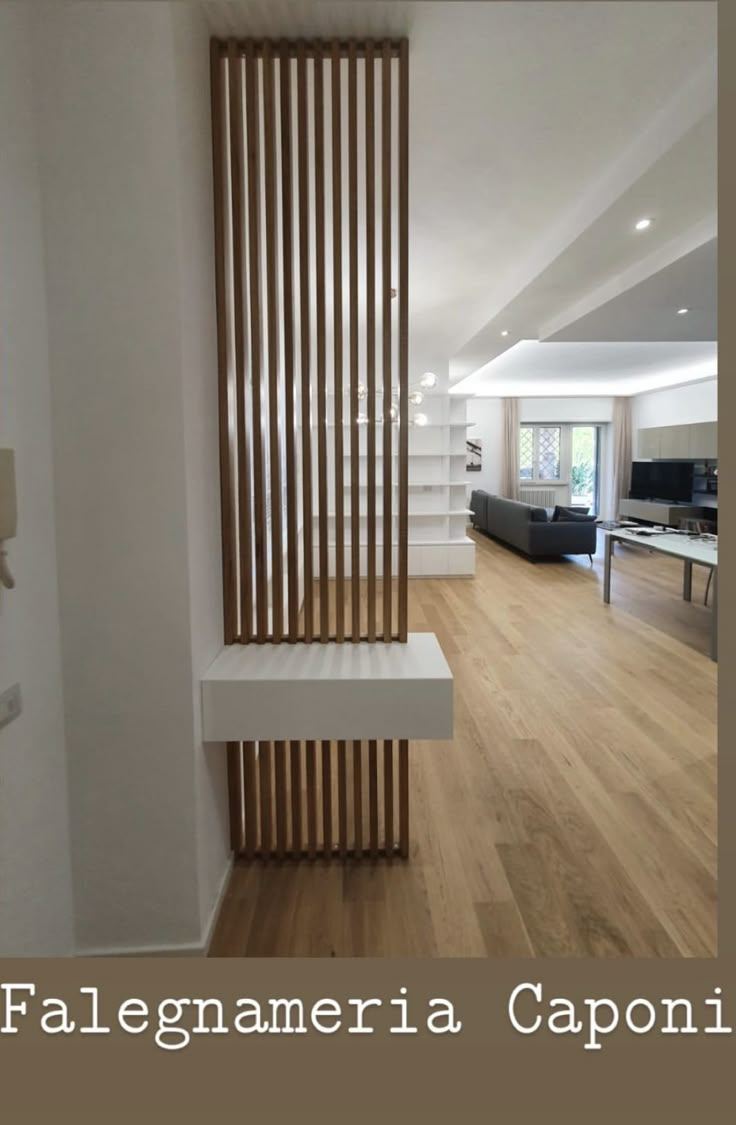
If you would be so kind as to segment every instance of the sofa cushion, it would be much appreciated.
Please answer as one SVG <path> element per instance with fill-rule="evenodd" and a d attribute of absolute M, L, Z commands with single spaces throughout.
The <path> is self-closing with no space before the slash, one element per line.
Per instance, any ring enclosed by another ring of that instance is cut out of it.
<path fill-rule="evenodd" d="M 559 516 L 558 522 L 578 522 L 591 523 L 596 521 L 595 515 L 584 514 L 573 510 L 568 510 Z"/>
<path fill-rule="evenodd" d="M 589 512 L 589 506 L 564 506 L 556 505 L 550 520 L 554 522 L 570 518 L 570 513 L 580 514 L 586 516 Z"/>

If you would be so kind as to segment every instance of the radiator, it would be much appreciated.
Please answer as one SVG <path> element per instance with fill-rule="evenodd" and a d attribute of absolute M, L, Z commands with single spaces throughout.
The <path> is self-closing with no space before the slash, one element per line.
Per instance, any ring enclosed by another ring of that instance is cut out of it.
<path fill-rule="evenodd" d="M 555 507 L 556 490 L 552 488 L 520 489 L 520 500 L 525 503 L 542 507 Z"/>

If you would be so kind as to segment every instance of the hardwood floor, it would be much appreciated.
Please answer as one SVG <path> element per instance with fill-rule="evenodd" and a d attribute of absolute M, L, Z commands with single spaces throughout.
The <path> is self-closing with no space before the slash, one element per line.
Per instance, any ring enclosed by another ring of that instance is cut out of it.
<path fill-rule="evenodd" d="M 477 577 L 410 581 L 410 629 L 435 631 L 455 675 L 455 738 L 450 742 L 411 743 L 411 858 L 409 862 L 236 865 L 210 948 L 214 956 L 704 956 L 716 954 L 716 665 L 708 658 L 711 609 L 702 605 L 706 571 L 694 567 L 692 604 L 682 602 L 682 564 L 637 548 L 615 548 L 611 607 L 602 605 L 602 536 L 592 568 L 586 558 L 532 563 L 477 533 Z"/>

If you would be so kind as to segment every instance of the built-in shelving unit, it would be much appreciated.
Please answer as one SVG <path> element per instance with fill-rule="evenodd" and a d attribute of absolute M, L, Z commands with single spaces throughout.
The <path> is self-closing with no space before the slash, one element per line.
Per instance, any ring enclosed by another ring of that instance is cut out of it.
<path fill-rule="evenodd" d="M 428 418 L 428 425 L 412 427 L 409 434 L 409 532 L 410 574 L 439 575 L 473 575 L 475 568 L 475 544 L 466 534 L 468 521 L 466 470 L 466 433 L 469 426 L 466 411 L 467 398 L 436 390 L 426 395 L 420 409 Z"/>
<path fill-rule="evenodd" d="M 468 521 L 466 466 L 466 432 L 470 424 L 466 416 L 466 397 L 434 390 L 426 392 L 422 405 L 410 409 L 410 417 L 420 412 L 428 419 L 424 426 L 411 425 L 409 431 L 408 563 L 410 576 L 473 575 L 475 567 L 475 545 L 466 533 Z M 366 509 L 367 427 L 361 425 L 359 450 L 360 540 L 361 571 L 366 563 L 367 514 Z M 394 567 L 398 556 L 398 430 L 394 427 L 392 438 L 392 489 L 395 499 L 392 514 L 392 532 L 394 536 Z M 335 574 L 334 499 L 330 493 L 326 517 L 329 528 L 328 556 L 330 576 Z M 376 495 L 384 496 L 382 430 L 379 425 L 376 437 Z M 350 497 L 346 493 L 344 522 L 345 574 L 350 575 Z M 349 412 L 347 398 L 343 405 L 344 461 L 347 465 L 351 460 Z M 384 529 L 379 516 L 376 534 L 378 576 L 382 576 L 382 552 Z M 328 458 L 332 458 L 334 426 L 331 400 L 328 404 Z M 315 574 L 319 567 L 318 552 L 315 544 L 314 553 Z M 315 504 L 314 527 L 318 527 L 319 517 Z M 317 442 L 313 434 L 313 454 Z"/>

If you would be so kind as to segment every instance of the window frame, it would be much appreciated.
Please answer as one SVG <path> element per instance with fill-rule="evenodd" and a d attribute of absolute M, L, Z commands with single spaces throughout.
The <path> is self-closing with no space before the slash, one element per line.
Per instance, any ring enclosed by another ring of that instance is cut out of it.
<path fill-rule="evenodd" d="M 534 486 L 542 487 L 547 486 L 564 487 L 569 484 L 572 440 L 571 424 L 556 422 L 524 422 L 519 424 L 519 449 L 520 453 L 519 484 L 529 487 Z M 539 446 L 540 436 L 540 431 L 547 429 L 558 429 L 560 434 L 559 455 L 559 477 L 543 477 L 539 476 L 540 458 Z M 532 477 L 521 477 L 521 430 L 531 429 L 533 434 L 532 443 Z M 563 473 L 567 467 L 567 480 Z"/>
<path fill-rule="evenodd" d="M 532 478 L 521 477 L 521 463 L 518 480 L 520 488 L 572 488 L 572 443 L 573 429 L 591 427 L 596 430 L 596 449 L 595 472 L 596 485 L 593 506 L 595 513 L 600 511 L 602 481 L 604 431 L 606 431 L 606 424 L 600 421 L 553 422 L 549 421 L 541 422 L 525 421 L 519 423 L 519 443 L 522 429 L 530 429 L 534 431 L 533 443 Z M 560 428 L 560 475 L 559 479 L 541 478 L 536 473 L 538 469 L 538 430 L 546 428 Z"/>

